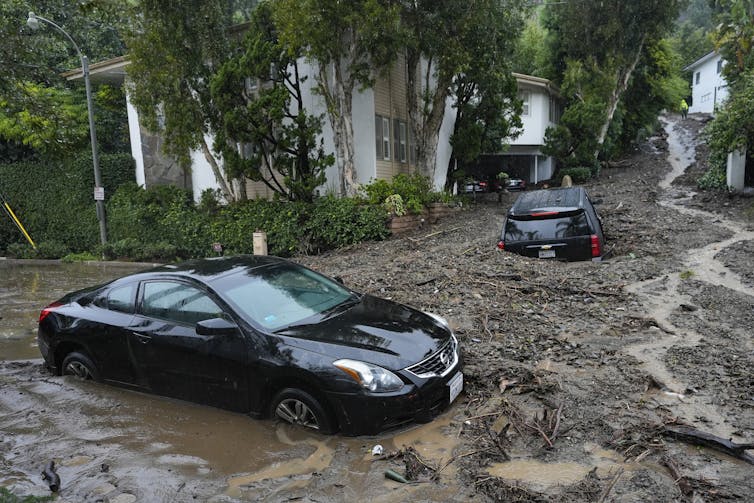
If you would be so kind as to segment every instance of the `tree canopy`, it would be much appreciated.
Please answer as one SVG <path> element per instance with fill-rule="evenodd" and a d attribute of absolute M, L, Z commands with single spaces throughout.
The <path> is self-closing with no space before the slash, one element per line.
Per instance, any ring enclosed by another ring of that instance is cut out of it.
<path fill-rule="evenodd" d="M 633 79 L 635 72 L 667 71 L 669 67 L 652 60 L 665 52 L 651 51 L 670 30 L 683 2 L 679 0 L 660 2 L 649 0 L 626 2 L 615 0 L 585 0 L 581 2 L 552 3 L 546 7 L 544 21 L 550 35 L 552 66 L 560 77 L 564 94 L 569 102 L 559 125 L 548 133 L 547 152 L 555 155 L 567 163 L 598 169 L 597 156 L 610 154 L 610 145 L 620 138 L 632 138 L 641 124 L 626 122 L 623 127 L 632 124 L 632 130 L 621 132 L 621 124 L 615 123 L 616 113 L 650 105 L 650 101 L 657 99 L 658 95 L 625 94 L 631 85 L 638 84 L 640 79 Z M 663 80 L 662 74 L 649 79 L 669 84 L 674 90 L 678 84 Z M 660 93 L 661 97 L 670 99 L 676 97 L 673 93 Z M 630 103 L 625 101 L 628 96 L 637 101 Z M 654 101 L 659 106 L 673 105 Z"/>

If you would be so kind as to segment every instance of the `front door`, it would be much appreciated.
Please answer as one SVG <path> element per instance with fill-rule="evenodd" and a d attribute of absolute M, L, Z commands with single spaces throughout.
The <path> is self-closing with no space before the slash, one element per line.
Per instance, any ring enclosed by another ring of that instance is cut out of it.
<path fill-rule="evenodd" d="M 197 334 L 195 327 L 197 322 L 227 315 L 207 293 L 194 286 L 180 281 L 161 280 L 143 282 L 140 290 L 138 310 L 131 326 L 130 348 L 139 376 L 152 391 L 159 394 L 234 410 L 249 411 L 247 368 L 247 343 L 240 331 L 231 335 L 206 336 Z"/>

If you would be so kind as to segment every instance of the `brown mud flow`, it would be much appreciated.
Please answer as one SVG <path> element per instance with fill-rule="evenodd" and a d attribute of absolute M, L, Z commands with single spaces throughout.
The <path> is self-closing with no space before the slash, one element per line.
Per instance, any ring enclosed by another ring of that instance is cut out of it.
<path fill-rule="evenodd" d="M 516 195 L 479 195 L 476 203 L 436 224 L 386 241 L 296 260 L 328 274 L 343 277 L 350 287 L 444 315 L 455 329 L 465 353 L 466 388 L 459 402 L 432 423 L 369 438 L 322 437 L 273 423 L 196 405 L 50 376 L 39 360 L 0 363 L 0 483 L 20 494 L 50 494 L 39 473 L 53 459 L 61 478 L 61 498 L 65 501 L 407 501 L 569 501 L 582 502 L 750 501 L 754 490 L 753 465 L 705 446 L 667 435 L 665 427 L 679 422 L 735 442 L 754 441 L 754 342 L 754 273 L 754 227 L 747 213 L 751 200 L 695 191 L 692 174 L 704 169 L 696 136 L 701 123 L 691 118 L 684 121 L 666 120 L 665 129 L 586 187 L 598 206 L 614 257 L 602 263 L 557 263 L 522 258 L 494 249 L 502 219 Z M 35 281 L 7 282 L 0 268 L 0 296 L 28 300 L 30 313 L 0 320 L 1 334 L 15 334 L 0 343 L 4 359 L 37 358 L 33 335 L 39 308 L 61 294 L 89 283 L 87 273 L 65 273 L 53 282 L 59 293 L 38 286 L 30 293 L 23 290 Z M 416 483 L 402 484 L 384 477 L 388 469 L 402 476 L 418 474 Z M 29 275 L 42 282 L 51 274 L 43 267 Z M 383 457 L 371 455 L 376 443 L 385 447 Z"/>

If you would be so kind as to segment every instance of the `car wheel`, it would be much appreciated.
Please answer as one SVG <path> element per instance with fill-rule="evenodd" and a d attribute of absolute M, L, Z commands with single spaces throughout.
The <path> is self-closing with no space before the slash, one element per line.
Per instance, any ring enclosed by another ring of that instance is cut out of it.
<path fill-rule="evenodd" d="M 62 375 L 71 375 L 81 379 L 99 381 L 99 373 L 95 365 L 92 361 L 86 354 L 79 352 L 72 352 L 65 357 L 62 364 Z"/>
<path fill-rule="evenodd" d="M 332 420 L 318 400 L 308 393 L 299 389 L 291 388 L 287 388 L 280 391 L 272 401 L 271 411 L 271 415 L 291 424 L 301 425 L 301 426 L 318 431 L 324 434 L 329 434 L 334 432 Z"/>

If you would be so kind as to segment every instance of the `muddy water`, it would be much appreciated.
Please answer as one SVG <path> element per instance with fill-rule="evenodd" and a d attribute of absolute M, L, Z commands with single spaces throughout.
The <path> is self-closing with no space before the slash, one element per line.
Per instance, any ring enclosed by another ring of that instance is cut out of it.
<path fill-rule="evenodd" d="M 0 260 L 0 459 L 0 484 L 20 494 L 49 494 L 38 474 L 48 460 L 55 460 L 62 482 L 61 496 L 69 501 L 122 500 L 153 501 L 253 501 L 263 494 L 274 500 L 316 493 L 323 499 L 340 500 L 349 494 L 356 500 L 370 493 L 376 502 L 412 499 L 452 500 L 461 489 L 438 484 L 400 485 L 383 477 L 388 467 L 401 471 L 400 461 L 377 460 L 371 452 L 373 446 L 381 443 L 386 453 L 411 445 L 424 457 L 440 464 L 450 460 L 458 443 L 457 427 L 453 421 L 459 410 L 452 408 L 433 422 L 374 437 L 349 438 L 321 436 L 268 420 L 255 420 L 244 415 L 68 378 L 53 377 L 42 367 L 36 343 L 36 325 L 40 309 L 68 292 L 101 283 L 145 267 L 136 265 L 78 264 Z M 449 477 L 456 472 L 453 464 L 442 472 Z"/>
<path fill-rule="evenodd" d="M 717 407 L 709 403 L 708 396 L 686 396 L 687 384 L 673 375 L 663 362 L 668 348 L 682 346 L 691 347 L 698 344 L 703 335 L 691 330 L 677 328 L 671 321 L 672 314 L 682 304 L 692 304 L 691 298 L 680 293 L 680 285 L 684 278 L 691 277 L 712 285 L 721 286 L 742 294 L 754 297 L 754 290 L 743 282 L 740 277 L 715 258 L 721 250 L 736 243 L 754 239 L 754 232 L 747 231 L 741 223 L 724 219 L 717 215 L 685 206 L 693 194 L 681 192 L 671 184 L 693 162 L 695 155 L 692 143 L 685 135 L 674 128 L 675 123 L 665 119 L 665 128 L 668 133 L 669 161 L 672 169 L 659 185 L 665 190 L 659 203 L 663 206 L 693 217 L 702 222 L 712 222 L 726 229 L 730 234 L 729 238 L 699 248 L 687 250 L 680 270 L 626 287 L 628 291 L 637 295 L 643 304 L 649 316 L 656 321 L 657 327 L 653 326 L 650 341 L 628 347 L 627 352 L 638 359 L 644 367 L 664 389 L 654 399 L 671 406 L 679 417 L 692 423 L 699 420 L 707 422 L 720 436 L 737 438 L 734 429 L 720 414 Z"/>
<path fill-rule="evenodd" d="M 49 261 L 21 261 L 0 259 L 0 360 L 10 360 L 36 358 L 40 356 L 36 344 L 37 319 L 42 308 L 69 292 L 108 281 L 123 275 L 145 268 L 145 265 L 125 264 L 65 264 Z"/>

